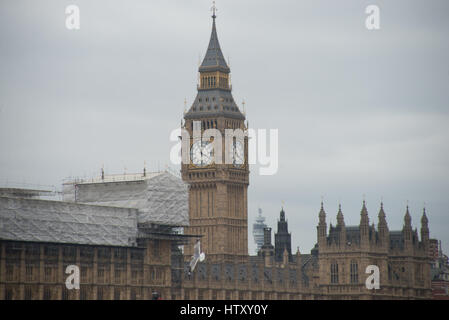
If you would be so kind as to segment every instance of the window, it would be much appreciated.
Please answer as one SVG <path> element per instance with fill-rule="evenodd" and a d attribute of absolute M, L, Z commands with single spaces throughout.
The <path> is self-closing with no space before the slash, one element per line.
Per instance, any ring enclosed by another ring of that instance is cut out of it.
<path fill-rule="evenodd" d="M 31 265 L 26 265 L 26 280 L 29 281 L 33 279 L 33 266 Z"/>
<path fill-rule="evenodd" d="M 44 275 L 45 281 L 51 281 L 52 272 L 52 268 L 49 266 L 45 266 L 44 271 Z"/>
<path fill-rule="evenodd" d="M 12 300 L 13 298 L 13 293 L 11 289 L 10 288 L 6 288 L 5 291 L 5 300 Z"/>
<path fill-rule="evenodd" d="M 105 266 L 100 264 L 98 264 L 97 274 L 98 280 L 99 281 L 104 281 L 104 274 Z"/>
<path fill-rule="evenodd" d="M 98 258 L 104 260 L 106 260 L 110 258 L 111 256 L 111 252 L 109 248 L 99 248 L 98 251 Z"/>
<path fill-rule="evenodd" d="M 358 265 L 356 261 L 354 260 L 352 260 L 350 266 L 350 283 L 353 284 L 358 284 Z"/>
<path fill-rule="evenodd" d="M 97 300 L 103 300 L 104 298 L 104 292 L 103 287 L 98 287 L 97 290 Z"/>
<path fill-rule="evenodd" d="M 27 300 L 32 300 L 32 290 L 31 286 L 26 286 L 25 289 L 25 294 L 24 299 Z"/>
<path fill-rule="evenodd" d="M 121 270 L 115 270 L 115 281 L 116 283 L 120 283 L 121 277 Z"/>
<path fill-rule="evenodd" d="M 134 288 L 132 288 L 131 291 L 131 295 L 130 299 L 132 300 L 136 300 L 136 295 L 137 297 L 136 293 L 136 289 Z"/>
<path fill-rule="evenodd" d="M 115 288 L 114 293 L 114 299 L 116 300 L 120 300 L 121 296 L 121 293 L 119 288 Z"/>
<path fill-rule="evenodd" d="M 338 284 L 339 281 L 338 276 L 338 264 L 335 262 L 331 264 L 331 283 L 334 284 Z"/>
<path fill-rule="evenodd" d="M 8 281 L 12 281 L 14 277 L 14 265 L 11 264 L 7 264 L 6 267 L 6 278 Z"/>
<path fill-rule="evenodd" d="M 159 240 L 154 240 L 153 243 L 153 257 L 158 258 L 159 258 L 160 254 L 160 244 Z M 204 123 L 203 121 L 203 125 L 204 127 Z"/>
<path fill-rule="evenodd" d="M 50 300 L 51 298 L 51 292 L 49 287 L 45 287 L 44 290 L 44 294 L 43 299 L 46 300 Z"/>
<path fill-rule="evenodd" d="M 62 300 L 68 300 L 68 289 L 64 286 L 62 289 Z"/>
<path fill-rule="evenodd" d="M 81 287 L 80 292 L 80 300 L 87 300 L 88 296 L 87 298 L 87 291 L 86 287 Z"/>
<path fill-rule="evenodd" d="M 127 256 L 127 254 L 126 249 L 118 248 L 117 249 L 116 247 L 115 252 L 114 258 L 117 260 L 126 260 Z"/>
<path fill-rule="evenodd" d="M 54 246 L 45 246 L 44 251 L 45 256 L 48 257 L 57 257 L 59 253 L 59 251 L 58 247 Z"/>

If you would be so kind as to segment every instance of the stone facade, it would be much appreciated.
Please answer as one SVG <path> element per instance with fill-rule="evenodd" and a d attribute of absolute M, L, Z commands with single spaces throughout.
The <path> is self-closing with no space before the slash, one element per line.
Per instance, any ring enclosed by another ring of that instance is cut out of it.
<path fill-rule="evenodd" d="M 170 297 L 171 291 L 171 242 L 164 240 L 144 240 L 139 247 L 118 247 L 57 243 L 25 242 L 0 240 L 0 300 L 112 300 L 151 299 L 153 291 L 157 291 L 164 297 Z M 80 267 L 80 289 L 67 290 L 65 283 L 68 276 L 65 272 L 67 265 L 76 265 Z"/>
<path fill-rule="evenodd" d="M 319 267 L 318 288 L 323 297 L 334 299 L 386 299 L 406 298 L 415 299 L 430 298 L 430 265 L 428 256 L 429 246 L 429 235 L 428 222 L 425 212 L 423 213 L 421 231 L 421 241 L 419 240 L 417 229 L 412 230 L 411 219 L 408 208 L 404 218 L 404 225 L 402 231 L 389 231 L 382 203 L 378 216 L 377 230 L 374 225 L 369 225 L 368 213 L 364 201 L 361 213 L 360 226 L 345 226 L 343 214 L 340 207 L 337 216 L 337 223 L 335 227 L 331 225 L 327 234 L 326 229 L 325 212 L 322 206 L 319 214 L 318 237 L 318 261 Z M 366 290 L 365 279 L 369 276 L 364 272 L 369 265 L 378 266 L 380 271 L 380 290 Z"/>

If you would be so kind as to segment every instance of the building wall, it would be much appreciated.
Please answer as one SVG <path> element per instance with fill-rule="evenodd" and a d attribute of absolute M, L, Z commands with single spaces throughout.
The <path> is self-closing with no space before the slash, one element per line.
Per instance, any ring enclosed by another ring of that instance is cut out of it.
<path fill-rule="evenodd" d="M 36 243 L 1 240 L 0 245 L 0 300 L 61 300 L 84 299 L 89 300 L 102 299 L 106 300 L 141 299 L 151 299 L 153 290 L 158 291 L 163 297 L 170 297 L 171 279 L 171 242 L 164 240 L 146 240 L 143 247 L 122 247 L 94 246 L 54 243 Z M 65 274 L 65 267 L 73 264 L 80 267 L 80 290 L 68 290 L 64 284 L 69 274 Z"/>
<path fill-rule="evenodd" d="M 371 244 L 366 250 L 354 244 L 350 247 L 333 244 L 320 247 L 319 258 L 319 293 L 326 299 L 431 299 L 430 270 L 430 265 L 427 253 L 424 249 L 415 248 L 409 251 L 395 250 Z M 368 265 L 375 265 L 379 267 L 380 275 L 380 290 L 370 290 L 366 288 L 365 282 L 370 274 L 365 273 Z M 332 272 L 333 266 L 338 265 L 338 282 L 333 281 Z"/>
<path fill-rule="evenodd" d="M 266 265 L 263 257 L 251 257 L 251 261 L 242 262 L 214 263 L 199 263 L 194 272 L 189 274 L 187 267 L 185 268 L 182 279 L 182 295 L 180 299 L 207 300 L 211 299 L 234 300 L 262 299 L 267 300 L 273 300 L 277 299 L 288 300 L 309 299 L 313 299 L 313 290 L 312 286 L 304 285 L 302 279 L 300 264 L 292 263 L 285 265 L 276 264 Z"/>

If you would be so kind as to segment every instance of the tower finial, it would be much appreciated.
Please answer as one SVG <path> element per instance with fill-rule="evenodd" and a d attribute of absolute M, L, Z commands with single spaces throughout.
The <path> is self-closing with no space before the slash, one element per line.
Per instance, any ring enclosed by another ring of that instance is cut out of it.
<path fill-rule="evenodd" d="M 213 1 L 213 6 L 212 4 L 211 10 L 213 13 L 212 18 L 215 19 L 216 17 L 216 11 L 218 11 L 217 7 L 216 9 L 215 1 Z"/>

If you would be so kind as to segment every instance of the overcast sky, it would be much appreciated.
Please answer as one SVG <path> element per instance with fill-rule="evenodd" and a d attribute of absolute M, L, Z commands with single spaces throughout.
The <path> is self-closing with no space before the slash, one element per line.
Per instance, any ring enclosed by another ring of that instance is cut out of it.
<path fill-rule="evenodd" d="M 226 58 L 230 58 L 234 99 L 240 103 L 244 98 L 250 127 L 257 129 L 279 128 L 279 171 L 274 176 L 259 176 L 257 164 L 251 168 L 249 192 L 249 249 L 253 251 L 252 224 L 260 205 L 274 230 L 283 201 L 292 237 L 292 251 L 309 252 L 315 242 L 320 202 L 323 195 L 329 222 L 335 223 L 337 208 L 340 200 L 347 225 L 359 224 L 362 201 L 365 194 L 370 220 L 377 224 L 377 215 L 382 197 L 390 229 L 401 229 L 408 200 L 414 227 L 419 227 L 424 201 L 429 215 L 431 236 L 443 240 L 443 249 L 449 250 L 449 32 L 449 1 L 321 1 L 276 0 L 255 1 L 229 0 L 217 2 L 217 27 L 220 44 Z M 205 54 L 211 30 L 211 1 L 161 0 L 143 1 L 45 1 L 1 0 L 0 5 L 0 184 L 13 182 L 60 186 L 63 179 L 70 176 L 97 176 L 103 163 L 109 173 L 141 172 L 145 160 L 150 171 L 169 164 L 170 132 L 178 126 L 182 117 L 185 97 L 191 105 L 196 93 L 198 59 Z M 81 29 L 76 32 L 65 28 L 65 6 L 77 3 L 81 14 Z M 380 6 L 380 30 L 370 31 L 365 28 L 365 9 L 370 3 Z"/>

